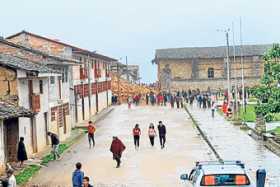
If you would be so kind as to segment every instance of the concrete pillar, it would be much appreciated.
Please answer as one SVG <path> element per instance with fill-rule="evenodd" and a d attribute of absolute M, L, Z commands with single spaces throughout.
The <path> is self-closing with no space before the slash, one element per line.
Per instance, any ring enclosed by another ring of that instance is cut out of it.
<path fill-rule="evenodd" d="M 259 135 L 260 135 L 266 132 L 266 128 L 265 119 L 264 120 L 263 116 L 257 115 L 256 120 L 256 124 L 255 129 Z"/>

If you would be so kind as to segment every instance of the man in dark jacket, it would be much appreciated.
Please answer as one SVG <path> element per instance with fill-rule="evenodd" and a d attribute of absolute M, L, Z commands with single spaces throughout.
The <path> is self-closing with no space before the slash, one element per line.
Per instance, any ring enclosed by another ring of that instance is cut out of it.
<path fill-rule="evenodd" d="M 73 187 L 83 187 L 84 172 L 82 170 L 81 172 L 82 165 L 79 161 L 77 164 L 76 162 L 76 168 L 72 175 L 72 183 Z"/>
<path fill-rule="evenodd" d="M 122 153 L 125 149 L 126 148 L 124 144 L 123 144 L 121 140 L 117 139 L 119 138 L 114 136 L 113 139 L 110 149 L 110 150 L 113 154 L 113 159 L 116 160 L 117 164 L 117 166 L 115 167 L 119 168 L 120 166 Z"/>
<path fill-rule="evenodd" d="M 166 128 L 164 124 L 163 125 L 162 121 L 159 121 L 158 130 L 159 134 L 158 132 L 160 141 L 161 148 L 162 150 L 165 146 L 166 138 Z"/>
<path fill-rule="evenodd" d="M 54 156 L 54 160 L 56 160 L 58 157 L 58 159 L 60 158 L 59 151 L 59 139 L 57 135 L 51 132 L 48 132 L 48 136 L 50 136 L 51 140 L 52 152 Z"/>

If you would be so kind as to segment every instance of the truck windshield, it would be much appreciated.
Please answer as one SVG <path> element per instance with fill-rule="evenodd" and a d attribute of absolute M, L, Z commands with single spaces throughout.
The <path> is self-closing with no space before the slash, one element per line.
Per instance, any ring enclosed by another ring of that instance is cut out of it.
<path fill-rule="evenodd" d="M 234 186 L 245 185 L 249 185 L 250 183 L 250 182 L 247 176 L 243 174 L 215 174 L 211 175 L 207 175 L 203 176 L 201 183 L 201 186 Z"/>

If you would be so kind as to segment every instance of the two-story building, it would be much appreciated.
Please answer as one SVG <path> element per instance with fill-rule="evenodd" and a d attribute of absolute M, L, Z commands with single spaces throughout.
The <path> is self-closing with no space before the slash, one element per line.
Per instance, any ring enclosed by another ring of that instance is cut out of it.
<path fill-rule="evenodd" d="M 267 49 L 268 49 L 273 45 L 246 45 L 242 46 L 236 46 L 235 61 L 234 60 L 234 51 L 231 45 L 229 49 L 229 68 L 227 65 L 227 60 L 226 56 L 227 46 L 211 47 L 192 47 L 180 48 L 160 49 L 156 50 L 154 62 L 158 65 L 158 78 L 160 85 L 161 91 L 174 91 L 192 89 L 199 89 L 205 91 L 210 89 L 213 90 L 222 90 L 227 88 L 227 71 L 229 70 L 230 81 L 231 85 L 237 84 L 240 88 L 241 86 L 242 68 L 244 73 L 245 87 L 251 87 L 257 85 L 263 73 L 264 63 L 262 57 Z M 243 60 L 243 67 L 242 67 L 241 60 Z"/>
<path fill-rule="evenodd" d="M 24 93 L 18 95 L 19 105 L 28 109 L 32 108 L 31 107 L 30 101 L 32 101 L 27 95 L 29 93 L 35 97 L 39 107 L 36 111 L 36 120 L 31 121 L 32 133 L 32 141 L 27 140 L 26 144 L 28 148 L 28 153 L 35 153 L 44 149 L 49 142 L 47 135 L 47 131 L 51 131 L 59 135 L 60 139 L 64 140 L 71 135 L 71 118 L 69 110 L 69 96 L 71 75 L 68 70 L 74 65 L 76 65 L 76 61 L 74 60 L 64 58 L 51 55 L 31 48 L 26 46 L 20 45 L 4 40 L 0 40 L 0 54 L 3 54 L 24 60 L 33 64 L 50 69 L 53 73 L 44 74 L 47 76 L 34 79 L 34 76 L 27 76 L 25 79 L 25 74 L 21 75 L 19 71 L 17 75 L 19 85 L 17 89 L 19 93 Z M 20 119 L 19 123 L 21 127 L 28 123 L 28 119 Z"/>
<path fill-rule="evenodd" d="M 49 128 L 48 120 L 46 115 L 49 111 L 48 98 L 49 98 L 48 81 L 50 76 L 59 76 L 59 72 L 50 68 L 43 64 L 19 57 L 5 54 L 0 54 L 0 138 L 0 163 L 2 170 L 4 167 L 4 163 L 9 162 L 17 161 L 17 144 L 19 140 L 19 137 L 24 137 L 27 151 L 30 155 L 31 154 L 43 149 L 46 145 L 48 140 L 47 135 Z"/>
<path fill-rule="evenodd" d="M 72 128 L 76 124 L 84 121 L 90 118 L 90 116 L 108 107 L 111 103 L 111 80 L 109 72 L 109 64 L 118 61 L 114 59 L 97 53 L 82 49 L 78 47 L 45 37 L 32 33 L 24 31 L 21 32 L 6 38 L 11 42 L 19 44 L 26 45 L 38 50 L 46 52 L 53 55 L 58 56 L 65 57 L 78 60 L 80 62 L 80 66 L 73 66 L 69 71 L 72 77 L 70 84 L 71 89 L 69 94 L 70 106 L 70 112 L 72 117 Z"/>

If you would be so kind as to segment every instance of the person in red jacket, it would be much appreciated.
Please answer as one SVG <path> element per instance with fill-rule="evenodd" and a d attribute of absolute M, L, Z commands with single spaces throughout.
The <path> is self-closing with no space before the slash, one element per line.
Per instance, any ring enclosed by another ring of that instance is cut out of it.
<path fill-rule="evenodd" d="M 139 124 L 136 124 L 134 129 L 133 127 L 133 133 L 134 141 L 135 149 L 139 149 L 139 143 L 140 139 L 141 131 L 139 127 Z"/>
<path fill-rule="evenodd" d="M 110 149 L 110 151 L 111 151 L 113 155 L 113 159 L 116 160 L 117 164 L 116 168 L 119 168 L 120 166 L 122 153 L 126 148 L 125 146 L 120 139 L 117 138 L 119 137 L 114 136 L 113 139 Z"/>
<path fill-rule="evenodd" d="M 87 129 L 88 129 L 88 134 L 89 148 L 91 148 L 91 143 L 93 148 L 95 145 L 94 134 L 96 130 L 96 126 L 94 125 L 92 121 L 89 121 Z"/>

